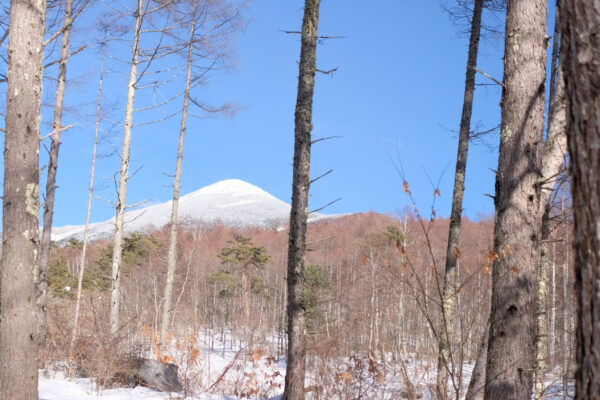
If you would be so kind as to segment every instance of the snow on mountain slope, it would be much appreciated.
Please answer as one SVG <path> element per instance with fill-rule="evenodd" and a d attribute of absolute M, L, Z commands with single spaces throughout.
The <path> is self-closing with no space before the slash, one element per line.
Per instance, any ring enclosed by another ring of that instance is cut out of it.
<path fill-rule="evenodd" d="M 181 197 L 179 202 L 178 221 L 182 224 L 198 223 L 211 226 L 220 223 L 229 226 L 240 227 L 253 226 L 265 228 L 278 227 L 287 223 L 289 219 L 290 206 L 258 187 L 238 179 L 229 179 L 210 185 Z M 125 217 L 125 232 L 130 233 L 135 231 L 146 232 L 161 228 L 169 223 L 171 212 L 171 200 L 167 202 L 126 212 Z M 71 225 L 62 227 L 53 227 L 51 239 L 60 244 L 67 242 L 71 237 L 82 241 L 84 225 L 76 226 Z M 111 237 L 114 231 L 114 217 L 109 220 L 90 224 L 89 229 L 89 240 L 105 239 Z M 322 214 L 312 214 L 309 221 L 314 221 L 329 217 Z"/>

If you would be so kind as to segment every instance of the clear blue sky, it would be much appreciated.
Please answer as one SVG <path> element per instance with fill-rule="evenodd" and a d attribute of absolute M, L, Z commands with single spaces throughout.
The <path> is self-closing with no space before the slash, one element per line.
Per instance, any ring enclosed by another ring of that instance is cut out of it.
<path fill-rule="evenodd" d="M 316 81 L 314 108 L 314 137 L 337 136 L 341 138 L 315 144 L 312 155 L 312 175 L 316 176 L 332 168 L 334 172 L 311 187 L 311 208 L 317 208 L 339 197 L 343 199 L 323 212 L 346 213 L 372 210 L 385 213 L 403 209 L 409 203 L 402 189 L 402 182 L 378 141 L 396 158 L 396 148 L 419 207 L 427 214 L 431 205 L 433 189 L 427 175 L 436 183 L 441 176 L 441 198 L 436 201 L 436 212 L 447 217 L 449 213 L 457 140 L 457 131 L 461 112 L 468 38 L 461 35 L 436 0 L 416 1 L 382 0 L 375 2 L 322 0 L 319 34 L 345 37 L 326 41 L 318 48 L 317 62 L 320 69 L 339 68 L 332 77 L 319 75 Z M 197 89 L 195 96 L 208 102 L 233 101 L 241 106 L 234 118 L 198 119 L 189 121 L 183 165 L 182 195 L 223 179 L 238 178 L 258 186 L 286 202 L 291 198 L 293 123 L 300 45 L 299 36 L 284 34 L 278 30 L 299 30 L 301 23 L 304 1 L 254 0 L 247 6 L 246 27 L 236 38 L 237 57 L 231 72 L 218 72 L 208 85 Z M 60 156 L 54 226 L 84 223 L 93 130 L 93 110 L 99 60 L 97 47 L 86 50 L 69 64 L 69 77 L 75 82 L 68 87 L 67 102 L 74 108 L 64 118 L 64 125 L 77 121 L 77 127 L 64 134 Z M 174 171 L 179 120 L 175 118 L 167 123 L 133 130 L 131 170 L 143 167 L 129 183 L 128 204 L 146 200 L 151 204 L 171 199 L 170 176 Z M 493 169 L 497 165 L 496 138 L 488 140 L 494 146 L 475 145 L 470 148 L 464 207 L 466 215 L 473 218 L 493 211 L 493 201 L 483 194 L 495 191 Z M 473 122 L 488 128 L 499 124 L 500 90 L 494 86 L 477 86 Z M 502 39 L 494 38 L 482 42 L 479 63 L 481 69 L 500 79 L 502 75 Z M 112 176 L 118 170 L 119 158 L 115 154 L 98 159 L 97 196 L 115 199 Z M 114 105 L 113 118 L 123 119 L 126 74 L 110 73 L 106 80 L 105 101 Z M 92 221 L 109 219 L 114 211 L 111 205 L 95 199 Z M 111 142 L 120 153 L 121 127 L 108 131 L 113 136 Z M 107 156 L 112 146 L 106 140 L 100 150 Z M 485 78 L 477 76 L 478 83 L 491 83 Z M 76 33 L 87 31 L 81 22 Z"/>

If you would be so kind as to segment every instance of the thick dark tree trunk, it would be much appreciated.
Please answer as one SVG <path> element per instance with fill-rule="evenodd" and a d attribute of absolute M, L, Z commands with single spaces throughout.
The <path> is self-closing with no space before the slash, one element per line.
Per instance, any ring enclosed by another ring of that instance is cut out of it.
<path fill-rule="evenodd" d="M 491 314 L 485 393 L 485 399 L 531 399 L 535 346 L 535 320 L 536 274 L 539 259 L 538 246 L 543 208 L 541 192 L 542 149 L 544 128 L 546 47 L 546 22 L 547 0 L 509 0 L 507 6 L 504 64 L 504 87 L 502 97 L 502 121 L 495 200 L 496 214 L 495 219 Z"/>
<path fill-rule="evenodd" d="M 48 280 L 48 270 L 50 254 L 50 247 L 56 184 L 56 179 L 62 122 L 63 107 L 66 84 L 66 77 L 73 9 L 73 0 L 66 0 L 60 60 L 59 66 L 55 105 L 54 109 L 51 142 L 49 156 L 46 189 L 44 200 L 43 227 L 39 252 L 39 271 L 38 288 L 39 292 L 38 305 L 38 342 L 41 362 L 44 362 L 46 343 L 46 315 Z"/>
<path fill-rule="evenodd" d="M 444 279 L 442 306 L 442 318 L 439 331 L 439 345 L 437 379 L 437 395 L 440 400 L 448 399 L 448 377 L 451 369 L 454 385 L 454 389 L 460 392 L 460 386 L 456 381 L 456 363 L 453 352 L 453 334 L 452 329 L 454 321 L 454 311 L 456 304 L 456 274 L 457 260 L 460 254 L 459 245 L 460 230 L 462 215 L 462 209 L 470 130 L 475 84 L 475 76 L 480 35 L 483 4 L 484 0 L 476 0 L 474 6 L 466 71 L 465 86 L 459 136 L 450 222 Z M 459 392 L 455 396 L 459 398 Z"/>
<path fill-rule="evenodd" d="M 568 102 L 567 119 L 568 144 L 571 162 L 570 171 L 572 178 L 573 208 L 575 215 L 575 267 L 578 309 L 577 342 L 576 399 L 600 399 L 600 152 L 600 61 L 600 8 L 597 0 L 559 1 L 560 25 L 562 37 L 561 58 L 565 79 Z"/>
<path fill-rule="evenodd" d="M 10 8 L 10 32 L 8 52 L 7 91 L 5 123 L 3 216 L 0 300 L 0 399 L 38 400 L 37 339 L 37 293 L 35 282 L 38 273 L 37 254 L 39 243 L 39 157 L 43 46 L 46 4 L 45 0 L 30 1 L 12 0 Z"/>
<path fill-rule="evenodd" d="M 304 391 L 305 371 L 305 315 L 304 292 L 304 276 L 309 189 L 310 185 L 310 159 L 314 81 L 316 70 L 316 50 L 320 0 L 306 0 L 302 28 L 297 100 L 295 114 L 295 137 L 293 173 L 292 204 L 290 222 L 287 277 L 288 291 L 288 345 L 284 400 L 302 400 L 306 397 Z"/>

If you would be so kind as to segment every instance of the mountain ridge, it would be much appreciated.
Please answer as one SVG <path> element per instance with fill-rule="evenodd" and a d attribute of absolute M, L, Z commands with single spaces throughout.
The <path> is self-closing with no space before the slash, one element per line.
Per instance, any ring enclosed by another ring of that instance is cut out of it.
<path fill-rule="evenodd" d="M 220 223 L 227 226 L 236 227 L 280 228 L 289 222 L 290 205 L 270 194 L 259 187 L 238 179 L 227 179 L 209 185 L 180 197 L 178 213 L 178 223 L 184 225 L 202 224 L 212 226 Z M 144 233 L 162 228 L 170 222 L 172 199 L 165 202 L 125 212 L 125 234 L 137 231 Z M 65 244 L 71 237 L 82 241 L 84 225 L 68 225 L 60 227 L 52 227 L 52 240 L 60 244 Z M 104 221 L 89 224 L 88 237 L 89 241 L 110 238 L 114 231 L 114 218 Z M 310 222 L 338 216 L 319 214 L 314 213 L 309 218 Z"/>

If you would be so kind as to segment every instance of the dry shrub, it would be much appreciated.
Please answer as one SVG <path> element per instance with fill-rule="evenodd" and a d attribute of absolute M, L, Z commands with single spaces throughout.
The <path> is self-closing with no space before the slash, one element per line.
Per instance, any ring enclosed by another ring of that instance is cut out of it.
<path fill-rule="evenodd" d="M 141 337 L 145 342 L 149 341 L 149 345 L 144 346 L 152 349 L 153 357 L 157 360 L 164 363 L 175 363 L 178 367 L 178 375 L 184 388 L 183 395 L 187 396 L 191 394 L 197 393 L 204 389 L 203 384 L 204 380 L 200 366 L 200 347 L 199 336 L 197 332 L 193 331 L 180 337 L 176 337 L 172 332 L 168 332 L 164 341 L 164 345 L 161 345 L 160 331 L 153 329 L 149 326 L 145 325 L 141 327 Z"/>
<path fill-rule="evenodd" d="M 244 357 L 236 358 L 226 368 L 215 387 L 219 389 L 219 393 L 228 396 L 234 396 L 245 399 L 260 399 L 269 398 L 281 392 L 284 384 L 284 378 L 280 371 L 278 371 L 275 358 L 261 349 L 257 348 L 245 352 Z"/>
<path fill-rule="evenodd" d="M 414 391 L 414 387 L 409 380 L 402 383 L 401 375 L 407 371 L 398 369 L 398 364 L 387 362 L 384 357 L 379 357 L 372 352 L 365 354 L 356 354 L 349 357 L 325 357 L 315 356 L 311 361 L 311 369 L 309 373 L 310 384 L 308 388 L 311 399 L 319 400 L 324 399 L 354 399 L 377 400 L 406 399 L 415 400 L 422 397 Z"/>
<path fill-rule="evenodd" d="M 133 387 L 139 383 L 135 376 L 141 355 L 141 349 L 139 346 L 130 348 L 125 352 L 121 351 L 118 339 L 111 341 L 99 337 L 94 335 L 89 335 L 79 339 L 71 355 L 71 361 L 76 367 L 76 371 L 78 375 L 93 378 L 98 388 L 129 387 Z"/>
<path fill-rule="evenodd" d="M 70 355 L 68 354 L 70 342 L 72 335 L 72 322 L 73 318 L 71 304 L 63 299 L 50 299 L 47 311 L 47 344 L 45 356 L 45 366 L 49 368 L 55 368 L 67 361 Z"/>

